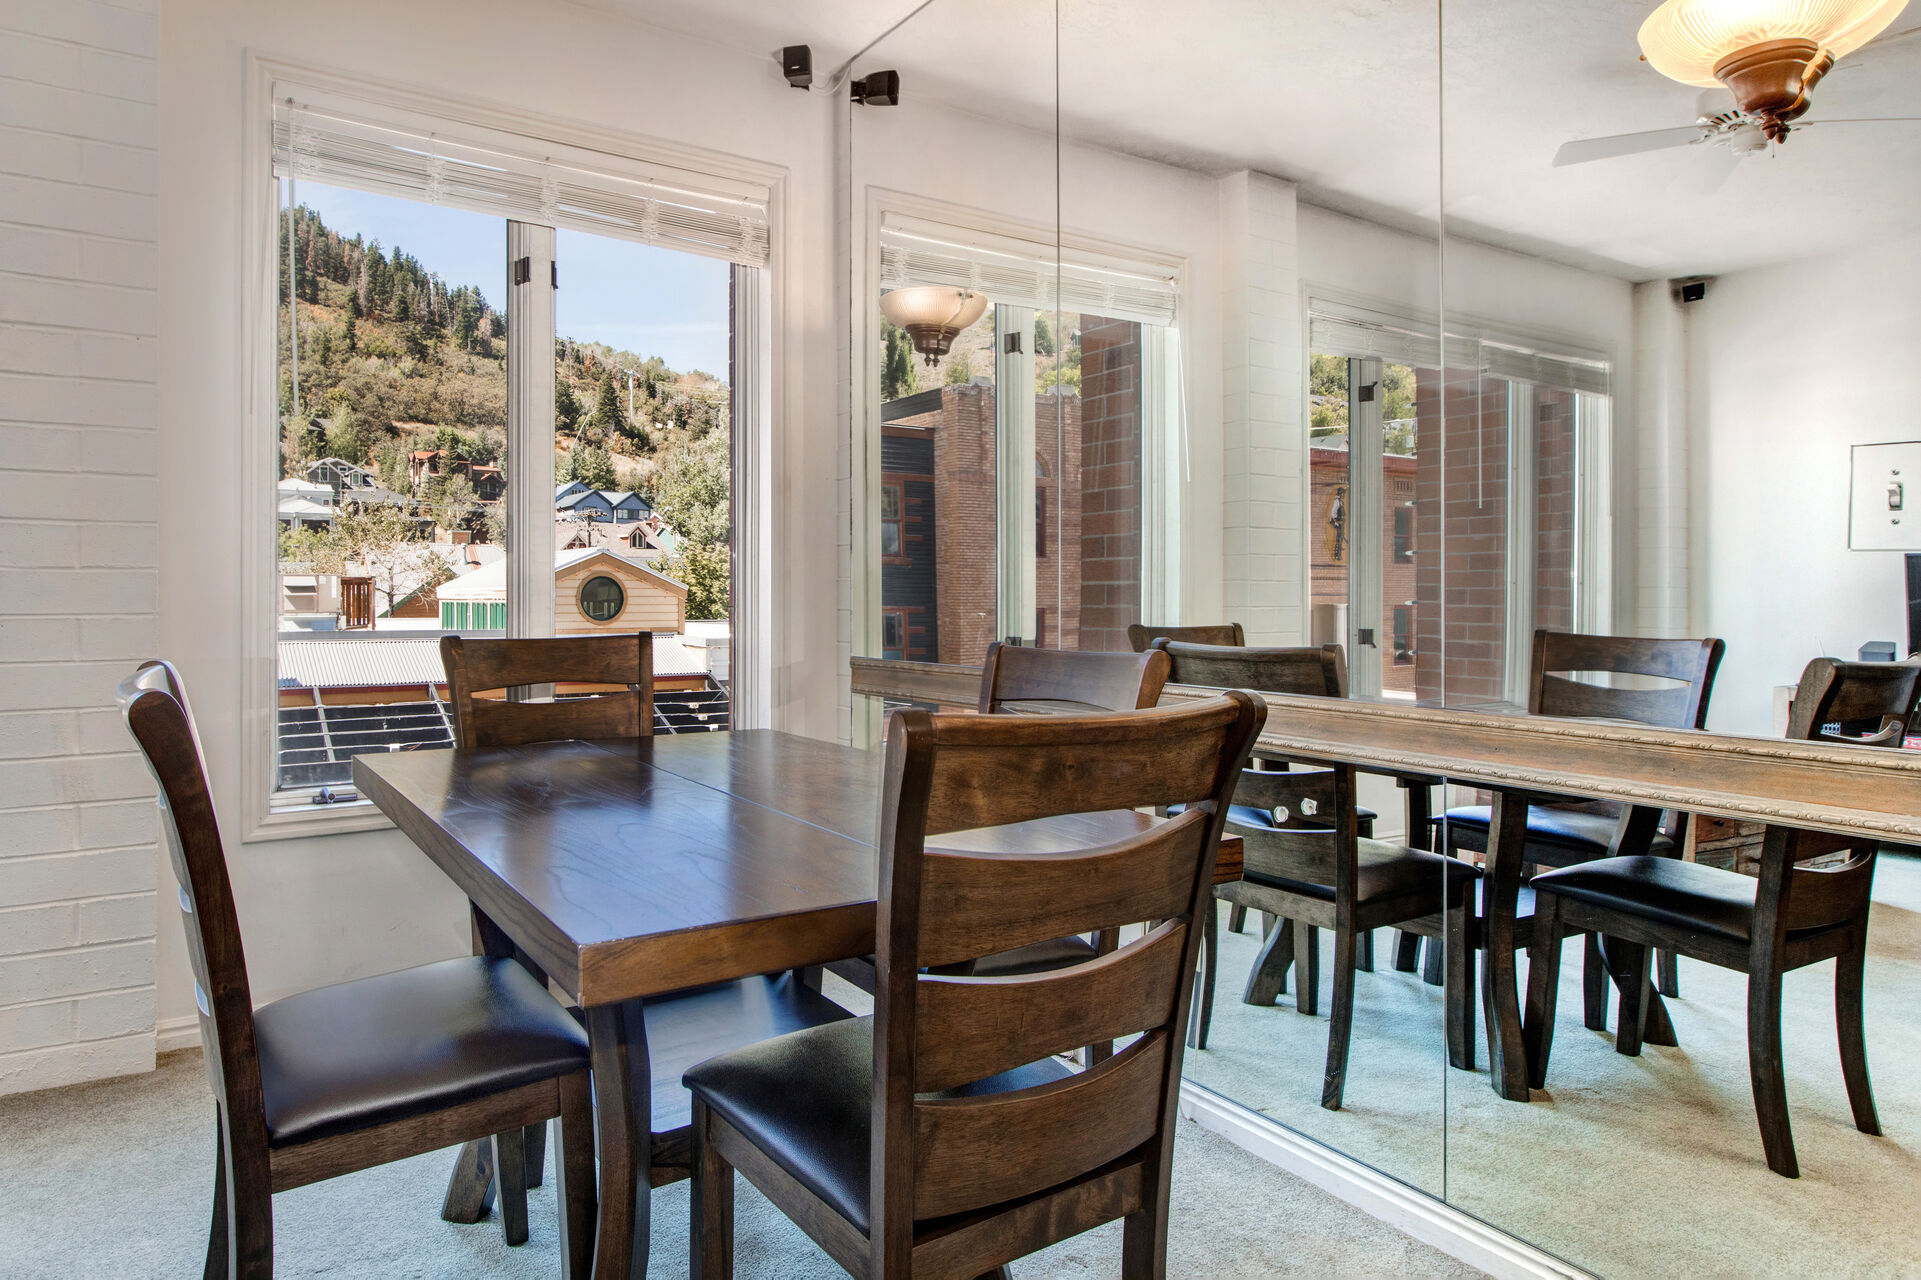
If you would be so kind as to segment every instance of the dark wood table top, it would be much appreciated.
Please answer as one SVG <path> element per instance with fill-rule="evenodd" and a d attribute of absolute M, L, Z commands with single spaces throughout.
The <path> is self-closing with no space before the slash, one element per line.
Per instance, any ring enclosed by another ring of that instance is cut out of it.
<path fill-rule="evenodd" d="M 872 952 L 875 942 L 877 863 L 873 843 L 881 783 L 879 754 L 773 731 L 658 736 L 636 741 L 558 743 L 471 751 L 433 750 L 356 756 L 354 780 L 485 914 L 503 927 L 544 971 L 586 1007 Z M 1039 850 L 1100 836 L 1111 839 L 1154 819 L 1112 812 L 941 838 L 946 847 Z M 1224 839 L 1218 879 L 1239 878 L 1241 843 Z"/>

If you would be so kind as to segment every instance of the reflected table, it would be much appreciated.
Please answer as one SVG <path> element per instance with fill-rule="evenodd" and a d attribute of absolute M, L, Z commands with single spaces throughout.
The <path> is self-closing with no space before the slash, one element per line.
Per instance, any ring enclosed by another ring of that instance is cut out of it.
<path fill-rule="evenodd" d="M 677 1078 L 655 1091 L 641 999 L 871 953 L 875 948 L 877 863 L 874 839 L 881 788 L 881 755 L 774 731 L 744 731 L 477 750 L 432 750 L 355 757 L 354 782 L 470 898 L 477 950 L 519 958 L 573 996 L 586 1015 L 595 1081 L 600 1182 L 594 1274 L 602 1278 L 646 1274 L 649 1186 L 686 1176 L 686 1130 Z M 1129 811 L 1050 819 L 941 838 L 950 847 L 1032 852 L 1119 838 L 1158 819 Z M 478 1144 L 468 1144 L 449 1196 L 487 1187 Z M 1217 865 L 1217 881 L 1239 878 L 1242 850 L 1238 838 L 1225 838 Z"/>

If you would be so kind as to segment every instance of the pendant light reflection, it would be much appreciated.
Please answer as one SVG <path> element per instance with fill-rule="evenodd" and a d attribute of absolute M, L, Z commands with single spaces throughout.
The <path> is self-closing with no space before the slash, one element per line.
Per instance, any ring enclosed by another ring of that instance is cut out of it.
<path fill-rule="evenodd" d="M 887 319 L 908 333 L 915 349 L 930 366 L 949 352 L 954 338 L 978 320 L 985 311 L 989 299 L 976 291 L 950 286 L 917 286 L 892 290 L 882 295 L 879 305 Z"/>

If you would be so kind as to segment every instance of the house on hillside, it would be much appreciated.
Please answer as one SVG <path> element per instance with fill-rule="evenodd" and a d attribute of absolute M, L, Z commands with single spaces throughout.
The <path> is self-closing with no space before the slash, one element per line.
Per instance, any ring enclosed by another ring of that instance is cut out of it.
<path fill-rule="evenodd" d="M 556 514 L 584 520 L 626 524 L 638 522 L 653 512 L 651 506 L 640 494 L 630 491 L 594 490 L 582 485 L 561 486 L 555 505 Z"/>
<path fill-rule="evenodd" d="M 327 485 L 336 496 L 345 490 L 380 488 L 377 477 L 367 468 L 329 456 L 309 464 L 306 469 L 307 478 L 311 481 Z"/>
<path fill-rule="evenodd" d="M 417 486 L 425 478 L 438 475 L 464 475 L 472 485 L 479 500 L 490 503 L 500 501 L 504 496 L 506 483 L 503 470 L 499 465 L 477 463 L 462 459 L 443 449 L 413 450 L 408 459 L 410 480 Z"/>
<path fill-rule="evenodd" d="M 276 483 L 276 519 L 284 527 L 296 529 L 306 527 L 323 528 L 331 526 L 334 514 L 334 492 L 327 484 L 287 477 Z"/>
<path fill-rule="evenodd" d="M 555 560 L 555 634 L 580 635 L 611 631 L 681 632 L 685 619 L 686 587 L 653 569 L 602 547 L 558 551 Z M 504 630 L 506 623 L 507 577 L 504 559 L 438 586 L 436 593 L 443 630 Z"/>

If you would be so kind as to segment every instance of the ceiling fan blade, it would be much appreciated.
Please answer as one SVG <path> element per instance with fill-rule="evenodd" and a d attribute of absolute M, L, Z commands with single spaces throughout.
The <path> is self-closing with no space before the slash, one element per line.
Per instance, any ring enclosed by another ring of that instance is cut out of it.
<path fill-rule="evenodd" d="M 1795 122 L 1792 128 L 1797 131 L 1818 125 L 1855 124 L 1916 123 L 1921 123 L 1921 117 L 1881 117 L 1879 118 L 1857 118 L 1806 120 Z"/>
<path fill-rule="evenodd" d="M 1557 167 L 1699 143 L 1704 135 L 1700 126 L 1688 125 L 1674 128 L 1572 141 L 1562 144 L 1552 164 Z"/>

